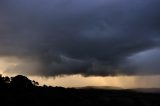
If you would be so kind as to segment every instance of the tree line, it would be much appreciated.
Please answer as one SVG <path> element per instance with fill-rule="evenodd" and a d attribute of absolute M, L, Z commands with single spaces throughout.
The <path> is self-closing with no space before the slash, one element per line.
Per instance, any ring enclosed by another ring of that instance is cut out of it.
<path fill-rule="evenodd" d="M 31 80 L 27 78 L 27 77 L 22 75 L 18 75 L 14 77 L 2 76 L 0 73 L 0 88 L 31 88 L 35 87 L 39 85 L 39 83 L 34 80 Z"/>

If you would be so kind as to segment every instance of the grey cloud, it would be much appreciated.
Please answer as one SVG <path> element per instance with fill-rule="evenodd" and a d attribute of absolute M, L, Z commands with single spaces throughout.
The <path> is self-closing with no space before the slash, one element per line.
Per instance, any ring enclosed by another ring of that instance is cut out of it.
<path fill-rule="evenodd" d="M 66 74 L 81 74 L 85 76 L 92 75 L 99 75 L 103 76 L 108 75 L 131 74 L 136 74 L 139 66 L 135 64 L 131 66 L 127 63 L 129 57 L 135 55 L 140 52 L 146 51 L 159 46 L 160 36 L 159 38 L 160 20 L 160 10 L 159 6 L 160 2 L 156 0 L 137 1 L 125 0 L 120 1 L 118 0 L 80 0 L 53 0 L 55 1 L 48 0 L 42 1 L 44 0 L 23 0 L 7 1 L 1 0 L 3 5 L 0 9 L 1 14 L 0 17 L 0 56 L 15 56 L 18 58 L 29 58 L 30 61 L 37 61 L 39 65 L 19 65 L 15 67 L 11 67 L 8 71 L 15 70 L 22 70 L 20 73 L 51 76 Z M 28 73 L 26 66 L 30 67 Z M 141 73 L 145 74 L 148 73 L 144 71 Z M 28 62 L 24 62 L 23 64 L 28 64 Z M 155 70 L 149 73 L 155 73 Z M 157 69 L 156 73 L 159 73 Z"/>
<path fill-rule="evenodd" d="M 137 72 L 135 73 L 140 74 L 144 75 L 143 74 L 145 73 L 146 75 L 159 74 L 160 65 L 159 67 L 160 61 L 159 55 L 160 53 L 160 48 L 153 48 L 153 49 L 141 52 L 129 57 L 130 63 L 128 64 L 132 67 L 135 67 L 135 69 Z"/>

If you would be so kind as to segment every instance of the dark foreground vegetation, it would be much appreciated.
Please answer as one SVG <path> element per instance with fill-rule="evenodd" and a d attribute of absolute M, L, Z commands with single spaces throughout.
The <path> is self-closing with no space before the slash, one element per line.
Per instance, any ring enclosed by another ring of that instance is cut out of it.
<path fill-rule="evenodd" d="M 156 93 L 142 93 L 129 90 L 112 90 L 92 89 L 84 89 L 64 88 L 60 87 L 42 86 L 38 86 L 38 82 L 29 80 L 27 77 L 20 75 L 17 76 L 12 78 L 0 76 L 0 106 L 160 106 L 160 94 Z"/>

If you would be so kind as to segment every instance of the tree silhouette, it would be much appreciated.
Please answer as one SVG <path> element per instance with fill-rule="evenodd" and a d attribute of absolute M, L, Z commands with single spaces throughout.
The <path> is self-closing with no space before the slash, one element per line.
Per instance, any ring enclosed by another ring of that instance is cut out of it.
<path fill-rule="evenodd" d="M 32 81 L 26 77 L 22 75 L 18 75 L 16 76 L 12 78 L 11 77 L 11 82 L 10 83 L 11 87 L 18 88 L 29 88 L 33 87 Z"/>
<path fill-rule="evenodd" d="M 8 76 L 4 77 L 0 74 L 0 88 L 4 88 L 8 87 L 8 86 L 10 82 L 10 78 Z"/>
<path fill-rule="evenodd" d="M 10 82 L 10 78 L 8 76 L 4 76 L 6 77 L 3 77 L 3 81 L 7 84 L 11 83 Z"/>
<path fill-rule="evenodd" d="M 32 84 L 35 86 L 38 86 L 40 84 L 34 80 L 32 80 Z"/>

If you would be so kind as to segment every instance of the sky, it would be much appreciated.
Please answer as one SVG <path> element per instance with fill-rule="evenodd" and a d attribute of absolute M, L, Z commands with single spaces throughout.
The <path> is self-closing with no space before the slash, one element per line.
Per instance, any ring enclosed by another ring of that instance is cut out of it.
<path fill-rule="evenodd" d="M 139 0 L 135 1 L 131 0 L 16 0 L 13 1 L 1 0 L 0 3 L 0 67 L 1 73 L 9 75 L 20 74 L 26 75 L 29 77 L 35 77 L 41 82 L 48 80 L 41 77 L 49 78 L 48 83 L 52 85 L 73 86 L 83 86 L 95 81 L 93 85 L 112 85 L 110 82 L 115 82 L 115 85 L 125 86 L 130 83 L 134 82 L 133 85 L 138 87 L 141 85 L 152 87 L 159 86 L 160 65 L 160 6 L 159 8 L 160 1 L 156 0 Z M 77 78 L 73 83 L 65 85 L 64 80 L 70 81 L 70 77 Z M 78 81 L 84 82 L 83 84 L 75 85 Z M 125 82 L 126 76 L 130 82 L 129 83 Z M 138 83 L 140 79 L 143 82 Z M 151 84 L 145 84 L 146 81 Z M 98 79 L 100 82 L 95 83 Z M 59 78 L 59 82 L 55 79 Z M 55 78 L 52 83 L 52 78 Z M 60 84 L 61 81 L 64 84 Z"/>

